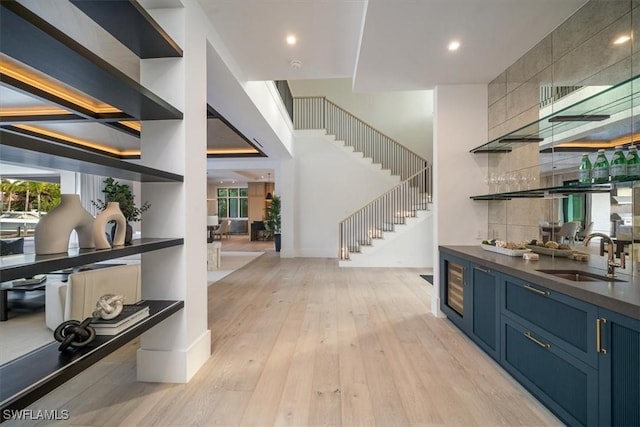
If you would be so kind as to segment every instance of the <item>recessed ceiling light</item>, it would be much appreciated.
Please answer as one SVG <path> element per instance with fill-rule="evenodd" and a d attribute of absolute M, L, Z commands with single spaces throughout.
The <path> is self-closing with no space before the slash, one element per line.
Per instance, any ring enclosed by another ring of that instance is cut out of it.
<path fill-rule="evenodd" d="M 454 51 L 458 50 L 460 46 L 460 42 L 455 40 L 451 42 L 450 42 L 448 46 L 448 50 L 450 51 Z"/>
<path fill-rule="evenodd" d="M 618 37 L 613 43 L 617 45 L 625 43 L 631 39 L 632 38 L 628 35 L 625 35 Z"/>
<path fill-rule="evenodd" d="M 286 40 L 287 44 L 291 45 L 295 45 L 297 41 L 296 37 L 293 35 L 288 35 L 286 38 Z"/>

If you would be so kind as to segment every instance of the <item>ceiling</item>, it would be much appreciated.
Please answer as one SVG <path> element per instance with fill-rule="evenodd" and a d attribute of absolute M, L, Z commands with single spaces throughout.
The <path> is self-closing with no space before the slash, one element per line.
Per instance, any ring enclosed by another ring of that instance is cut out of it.
<path fill-rule="evenodd" d="M 587 0 L 320 0 L 200 0 L 201 5 L 248 80 L 283 80 L 352 77 L 354 91 L 363 92 L 428 89 L 440 84 L 489 83 L 584 4 Z M 455 39 L 462 44 L 455 54 L 447 50 L 448 43 Z M 294 46 L 286 45 L 285 37 L 293 33 L 298 39 Z M 294 69 L 291 65 L 293 58 L 302 62 L 301 68 Z"/>

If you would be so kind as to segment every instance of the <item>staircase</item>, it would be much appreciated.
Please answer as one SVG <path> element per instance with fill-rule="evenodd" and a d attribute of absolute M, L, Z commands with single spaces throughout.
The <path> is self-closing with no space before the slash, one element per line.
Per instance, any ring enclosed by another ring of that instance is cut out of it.
<path fill-rule="evenodd" d="M 431 176 L 431 167 L 426 160 L 343 109 L 324 97 L 296 97 L 293 104 L 294 128 L 299 129 L 324 129 L 347 147 L 352 147 L 354 152 L 361 153 L 366 158 L 371 158 L 374 164 L 379 164 L 393 175 L 399 176 L 401 181 L 397 186 L 386 192 L 339 223 L 339 260 L 350 260 L 352 255 L 361 253 L 363 248 L 374 245 L 376 241 L 396 231 L 399 226 L 408 224 L 412 219 L 420 217 L 420 211 L 427 211 L 431 202 L 432 181 Z"/>

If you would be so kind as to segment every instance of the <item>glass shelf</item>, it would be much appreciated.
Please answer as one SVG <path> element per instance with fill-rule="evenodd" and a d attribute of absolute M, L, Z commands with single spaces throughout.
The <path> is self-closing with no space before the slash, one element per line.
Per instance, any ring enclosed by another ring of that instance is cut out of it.
<path fill-rule="evenodd" d="M 567 107 L 547 115 L 540 119 L 521 128 L 472 149 L 470 153 L 507 153 L 523 144 L 552 142 L 552 138 L 563 133 L 574 130 L 589 123 L 599 123 L 604 127 L 608 126 L 626 128 L 624 124 L 620 125 L 620 113 L 631 111 L 634 106 L 633 100 L 636 95 L 640 95 L 640 75 L 611 87 Z M 630 115 L 625 119 L 630 120 Z"/>
<path fill-rule="evenodd" d="M 541 188 L 526 190 L 503 192 L 483 195 L 469 196 L 473 200 L 509 200 L 519 198 L 546 198 L 560 195 L 575 194 L 598 193 L 606 193 L 611 192 L 615 185 L 622 184 L 629 184 L 635 181 L 619 181 L 601 184 L 580 184 Z"/>

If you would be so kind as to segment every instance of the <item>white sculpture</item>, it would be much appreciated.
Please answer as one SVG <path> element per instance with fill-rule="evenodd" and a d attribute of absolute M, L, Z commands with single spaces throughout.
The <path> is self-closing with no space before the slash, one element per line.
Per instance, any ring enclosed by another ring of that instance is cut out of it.
<path fill-rule="evenodd" d="M 93 317 L 97 317 L 101 318 L 105 320 L 109 320 L 114 318 L 118 316 L 123 310 L 124 298 L 122 295 L 106 294 L 99 298 L 96 304 L 96 310 L 92 313 Z"/>
<path fill-rule="evenodd" d="M 75 194 L 62 194 L 60 204 L 40 219 L 35 229 L 34 242 L 36 255 L 42 255 L 63 253 L 68 251 L 71 232 L 75 229 L 77 233 L 80 248 L 94 248 L 93 229 L 94 219 L 92 215 L 81 206 L 79 195 Z"/>
<path fill-rule="evenodd" d="M 126 220 L 120 209 L 118 202 L 109 202 L 107 208 L 106 208 L 96 216 L 93 226 L 93 237 L 96 249 L 109 249 L 111 246 L 106 236 L 106 226 L 109 221 L 116 221 L 116 232 L 113 241 L 113 246 L 124 246 L 125 242 L 126 224 Z"/>

